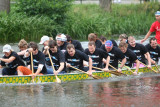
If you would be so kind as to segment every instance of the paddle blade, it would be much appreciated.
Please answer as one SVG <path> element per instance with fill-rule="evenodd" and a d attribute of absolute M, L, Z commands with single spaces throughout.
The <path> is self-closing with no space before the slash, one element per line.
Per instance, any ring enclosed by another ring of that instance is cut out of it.
<path fill-rule="evenodd" d="M 120 72 L 114 71 L 110 71 L 108 72 L 117 76 L 128 76 L 125 74 Z"/>
<path fill-rule="evenodd" d="M 56 81 L 57 83 L 61 83 L 61 81 L 56 75 Z"/>
<path fill-rule="evenodd" d="M 92 75 L 93 78 L 96 79 L 103 79 L 103 78 L 96 75 Z"/>

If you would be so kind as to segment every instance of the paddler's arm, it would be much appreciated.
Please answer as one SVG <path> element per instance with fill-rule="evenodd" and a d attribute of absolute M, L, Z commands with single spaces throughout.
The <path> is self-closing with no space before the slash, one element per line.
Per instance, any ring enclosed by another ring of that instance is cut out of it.
<path fill-rule="evenodd" d="M 60 65 L 59 69 L 55 72 L 58 73 L 54 75 L 56 75 L 63 70 L 64 66 L 64 62 L 61 62 Z"/>
<path fill-rule="evenodd" d="M 118 72 L 121 72 L 123 67 L 124 66 L 126 62 L 126 58 L 123 58 L 119 68 L 118 67 Z"/>
<path fill-rule="evenodd" d="M 152 32 L 148 31 L 148 32 L 145 37 L 145 38 L 141 40 L 141 44 L 142 43 L 146 40 L 147 40 L 149 36 L 150 36 Z"/>
<path fill-rule="evenodd" d="M 46 55 L 48 54 L 47 51 L 48 50 L 49 52 L 49 48 L 50 47 L 46 46 L 45 45 L 43 53 Z"/>
<path fill-rule="evenodd" d="M 34 79 L 41 71 L 42 70 L 44 65 L 43 64 L 39 64 L 38 67 L 37 72 L 36 70 L 35 74 L 32 74 L 32 78 Z"/>
<path fill-rule="evenodd" d="M 89 56 L 89 72 L 88 70 L 89 75 L 92 75 L 92 60 Z"/>
<path fill-rule="evenodd" d="M 8 63 L 12 62 L 12 61 L 16 59 L 14 58 L 16 57 L 12 56 L 8 59 L 0 58 L 1 61 Z"/>
<path fill-rule="evenodd" d="M 150 58 L 151 60 L 150 55 L 148 51 L 145 55 L 147 56 L 148 64 L 148 68 L 151 68 L 151 62 Z"/>
<path fill-rule="evenodd" d="M 106 71 L 109 71 L 108 66 L 109 66 L 110 58 L 110 57 L 109 55 L 106 59 L 106 65 L 104 69 L 101 70 L 108 72 Z"/>
<path fill-rule="evenodd" d="M 137 74 L 138 72 L 140 63 L 139 60 L 135 60 L 136 66 L 136 71 L 135 69 L 134 74 Z"/>

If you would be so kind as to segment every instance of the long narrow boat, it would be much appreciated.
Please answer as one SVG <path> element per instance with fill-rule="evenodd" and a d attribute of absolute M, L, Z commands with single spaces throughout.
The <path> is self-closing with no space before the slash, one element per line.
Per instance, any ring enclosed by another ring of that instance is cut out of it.
<path fill-rule="evenodd" d="M 1 76 L 0 79 L 0 84 L 23 84 L 32 83 L 32 79 L 31 76 Z M 89 79 L 93 79 L 86 74 L 82 73 L 68 73 L 70 74 L 66 73 L 68 74 L 61 74 L 57 75 L 61 80 L 62 82 L 71 81 L 82 80 Z M 54 75 L 41 75 L 37 76 L 34 80 L 35 83 L 41 83 L 56 82 L 56 79 Z M 96 71 L 98 72 L 93 72 L 94 75 L 97 75 L 103 78 L 113 77 L 112 76 L 110 73 L 101 71 Z M 149 68 L 143 67 L 145 68 L 141 68 L 140 67 L 139 72 L 147 73 L 145 72 L 154 72 L 148 69 Z M 124 73 L 128 75 L 131 75 L 132 73 L 130 71 L 124 70 L 121 72 Z M 155 66 L 152 66 L 153 69 L 157 70 Z M 132 69 L 133 71 L 136 69 Z"/>

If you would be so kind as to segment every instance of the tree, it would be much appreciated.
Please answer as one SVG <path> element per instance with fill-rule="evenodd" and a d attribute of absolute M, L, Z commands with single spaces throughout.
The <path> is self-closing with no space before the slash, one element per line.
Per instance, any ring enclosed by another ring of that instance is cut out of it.
<path fill-rule="evenodd" d="M 99 0 L 100 6 L 100 7 L 106 11 L 111 11 L 111 6 L 112 0 Z"/>
<path fill-rule="evenodd" d="M 8 14 L 10 11 L 10 0 L 0 0 L 0 13 L 2 11 L 6 11 Z"/>

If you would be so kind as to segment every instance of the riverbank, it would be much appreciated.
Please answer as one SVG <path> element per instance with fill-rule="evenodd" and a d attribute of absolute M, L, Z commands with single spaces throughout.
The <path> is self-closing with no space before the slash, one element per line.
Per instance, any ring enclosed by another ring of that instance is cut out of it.
<path fill-rule="evenodd" d="M 159 10 L 160 5 L 155 3 L 147 3 L 143 4 L 130 4 L 128 5 L 124 4 L 118 5 L 120 4 L 113 4 L 112 7 L 112 11 L 109 13 L 102 10 L 98 5 L 94 4 L 87 4 L 83 5 L 79 4 L 72 5 L 72 6 L 68 12 L 66 13 L 67 17 L 64 22 L 63 24 L 59 25 L 55 24 L 51 19 L 45 16 L 35 16 L 29 17 L 23 14 L 16 13 L 15 9 L 16 9 L 15 5 L 11 6 L 11 13 L 8 15 L 4 14 L 0 14 L 0 29 L 0 42 L 3 43 L 16 43 L 21 39 L 23 38 L 29 42 L 30 41 L 35 41 L 39 42 L 40 38 L 44 35 L 53 36 L 53 38 L 55 37 L 57 33 L 62 33 L 71 35 L 73 39 L 84 40 L 82 41 L 87 40 L 87 37 L 89 33 L 94 32 L 98 34 L 99 36 L 102 35 L 106 36 L 108 39 L 112 37 L 112 35 L 117 35 L 113 38 L 118 38 L 116 37 L 120 34 L 125 33 L 128 35 L 145 35 L 148 31 L 150 27 L 150 26 L 155 20 L 154 12 L 158 10 Z"/>

